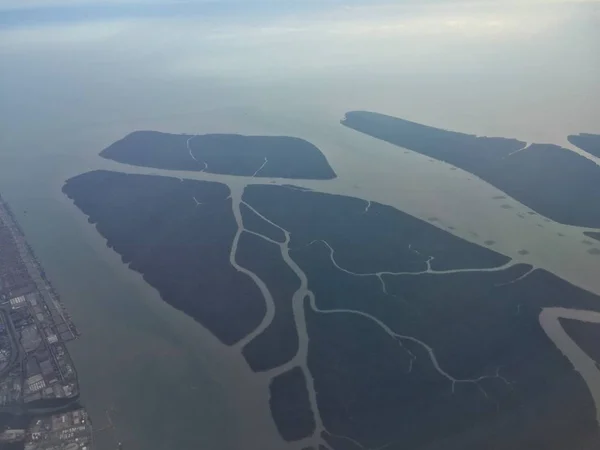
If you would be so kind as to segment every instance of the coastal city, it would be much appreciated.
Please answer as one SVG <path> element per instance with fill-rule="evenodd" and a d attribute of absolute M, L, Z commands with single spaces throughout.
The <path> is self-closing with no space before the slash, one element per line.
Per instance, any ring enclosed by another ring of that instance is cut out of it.
<path fill-rule="evenodd" d="M 17 420 L 0 421 L 0 445 L 21 443 L 21 447 L 30 450 L 48 450 L 52 449 L 85 450 L 92 448 L 92 427 L 86 412 L 78 403 L 79 393 L 77 373 L 65 343 L 78 337 L 78 332 L 32 251 L 8 205 L 0 198 L 0 415 Z"/>

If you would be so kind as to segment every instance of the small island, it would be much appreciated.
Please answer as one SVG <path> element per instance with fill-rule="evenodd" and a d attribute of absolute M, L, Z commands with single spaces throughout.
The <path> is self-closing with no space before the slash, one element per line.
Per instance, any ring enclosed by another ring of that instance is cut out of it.
<path fill-rule="evenodd" d="M 353 111 L 346 114 L 342 124 L 355 130 L 396 145 L 451 164 L 477 176 L 544 216 L 560 223 L 591 228 L 600 228 L 600 209 L 598 205 L 598 193 L 600 189 L 600 167 L 585 157 L 556 145 L 544 144 L 528 144 L 519 140 L 494 137 L 483 137 L 445 130 L 378 113 L 363 111 Z M 591 135 L 581 135 L 576 141 L 591 152 L 593 142 L 599 141 Z"/>
<path fill-rule="evenodd" d="M 172 134 L 153 131 L 135 131 L 109 146 L 100 153 L 102 157 L 126 164 L 163 169 L 197 171 L 217 174 L 259 177 L 300 179 L 334 179 L 336 175 L 323 154 L 317 147 L 305 140 L 286 136 L 249 136 L 234 134 L 206 134 L 200 135 Z"/>

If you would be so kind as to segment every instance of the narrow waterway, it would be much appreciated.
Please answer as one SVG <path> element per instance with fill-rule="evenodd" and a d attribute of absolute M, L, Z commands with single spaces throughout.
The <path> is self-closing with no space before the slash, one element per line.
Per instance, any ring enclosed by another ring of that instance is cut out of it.
<path fill-rule="evenodd" d="M 568 134 L 599 133 L 597 41 L 600 30 L 590 2 L 561 2 L 551 5 L 496 5 L 486 2 L 460 2 L 449 7 L 437 2 L 403 2 L 398 8 L 388 5 L 344 8 L 332 1 L 322 10 L 288 12 L 279 5 L 242 14 L 182 14 L 175 17 L 145 16 L 142 5 L 129 17 L 105 17 L 43 14 L 47 21 L 37 22 L 33 8 L 29 21 L 4 21 L 0 27 L 0 98 L 0 192 L 10 204 L 36 254 L 83 336 L 68 345 L 79 374 L 83 401 L 99 433 L 95 440 L 98 450 L 114 450 L 119 440 L 127 450 L 203 449 L 218 450 L 301 450 L 281 440 L 269 412 L 267 376 L 256 376 L 236 348 L 225 347 L 195 321 L 167 305 L 140 274 L 129 269 L 61 190 L 66 179 L 91 170 L 102 169 L 223 182 L 230 187 L 239 229 L 242 225 L 238 200 L 247 184 L 293 184 L 327 193 L 363 198 L 367 215 L 373 201 L 392 206 L 467 240 L 493 249 L 517 262 L 548 270 L 574 284 L 599 294 L 600 243 L 585 238 L 581 229 L 552 222 L 466 172 L 347 129 L 338 123 L 349 110 L 375 111 L 450 130 L 479 135 L 513 137 L 528 143 L 554 143 L 582 153 L 567 142 Z M 261 178 L 260 164 L 252 177 L 232 177 L 208 174 L 206 163 L 198 161 L 200 172 L 172 172 L 121 165 L 98 157 L 100 151 L 136 129 L 189 134 L 187 152 L 195 134 L 214 133 L 285 135 L 307 139 L 321 149 L 338 175 L 336 180 L 310 181 Z M 294 297 L 295 318 L 302 334 L 302 292 L 310 298 L 305 285 Z M 260 329 L 273 320 L 269 293 L 263 289 L 268 312 Z M 286 262 L 287 246 L 277 243 Z"/>
<path fill-rule="evenodd" d="M 596 410 L 596 416 L 600 427 L 600 372 L 598 363 L 583 351 L 570 337 L 561 325 L 560 319 L 568 319 L 588 323 L 593 323 L 600 324 L 600 312 L 554 307 L 543 308 L 539 318 L 540 324 L 549 338 L 553 341 L 556 346 L 570 362 L 575 370 L 579 373 L 585 382 L 593 399 Z"/>
<path fill-rule="evenodd" d="M 29 240 L 83 336 L 70 346 L 81 379 L 82 397 L 98 429 L 105 429 L 96 439 L 99 450 L 112 449 L 118 440 L 132 448 L 196 448 L 200 445 L 214 449 L 247 448 L 247 442 L 256 442 L 256 449 L 301 448 L 283 442 L 276 431 L 268 405 L 268 377 L 252 373 L 237 348 L 226 348 L 194 321 L 165 304 L 139 274 L 131 271 L 72 203 L 60 192 L 65 179 L 89 170 L 102 169 L 222 182 L 230 186 L 235 214 L 244 188 L 251 184 L 291 184 L 331 194 L 348 195 L 365 199 L 365 213 L 369 213 L 371 201 L 390 205 L 476 244 L 487 245 L 512 259 L 511 264 L 521 262 L 550 271 L 579 286 L 600 294 L 597 266 L 599 259 L 587 252 L 600 244 L 583 244 L 582 230 L 548 221 L 512 199 L 503 197 L 503 193 L 463 171 L 345 129 L 338 122 L 345 110 L 341 107 L 336 115 L 320 112 L 298 115 L 279 110 L 248 115 L 230 111 L 200 113 L 168 120 L 144 121 L 142 125 L 126 121 L 61 136 L 51 135 L 21 136 L 2 156 L 0 187 L 16 213 Z M 308 139 L 322 150 L 339 177 L 328 181 L 223 176 L 203 172 L 169 171 L 128 166 L 100 158 L 97 152 L 129 132 L 141 128 L 177 133 L 234 132 L 250 134 L 291 135 Z M 306 341 L 302 304 L 307 293 L 305 283 L 294 297 L 294 312 L 300 335 L 301 351 L 285 368 L 303 364 Z M 279 244 L 284 260 L 290 261 L 285 244 Z M 270 311 L 260 328 L 266 327 L 271 320 Z"/>

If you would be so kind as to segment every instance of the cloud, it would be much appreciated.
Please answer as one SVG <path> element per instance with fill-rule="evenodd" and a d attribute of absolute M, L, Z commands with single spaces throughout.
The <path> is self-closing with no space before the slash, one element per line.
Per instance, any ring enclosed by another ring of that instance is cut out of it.
<path fill-rule="evenodd" d="M 200 16 L 157 18 L 153 17 L 84 21 L 0 28 L 0 56 L 11 56 L 28 67 L 41 66 L 33 72 L 62 73 L 64 67 L 75 64 L 92 78 L 105 71 L 116 71 L 124 76 L 143 78 L 150 77 L 169 79 L 199 79 L 206 77 L 225 79 L 255 78 L 264 80 L 294 76 L 312 76 L 330 71 L 381 71 L 385 73 L 426 70 L 432 66 L 474 71 L 487 63 L 497 64 L 503 49 L 513 46 L 517 52 L 526 47 L 530 37 L 543 34 L 548 30 L 559 29 L 564 16 L 559 10 L 543 7 L 534 8 L 481 6 L 464 3 L 451 6 L 441 4 L 422 6 L 383 5 L 367 8 L 339 5 L 299 14 L 276 14 L 256 17 L 236 16 L 214 17 Z"/>
<path fill-rule="evenodd" d="M 293 45 L 298 38 L 302 42 L 321 42 L 326 45 L 340 39 L 369 38 L 386 38 L 437 35 L 492 35 L 515 38 L 520 34 L 538 31 L 553 24 L 557 19 L 556 14 L 536 12 L 533 20 L 531 15 L 508 9 L 499 12 L 469 8 L 435 9 L 408 9 L 392 6 L 369 9 L 369 14 L 359 8 L 334 8 L 314 14 L 268 17 L 255 20 L 244 20 L 225 18 L 221 20 L 200 17 L 182 18 L 133 18 L 96 21 L 77 21 L 70 23 L 31 25 L 0 29 L 0 48 L 21 50 L 59 46 L 77 46 L 111 41 L 117 36 L 121 36 L 123 42 L 132 42 L 146 48 L 175 44 L 210 43 L 215 46 L 220 42 L 243 47 L 267 44 Z"/>
<path fill-rule="evenodd" d="M 139 3 L 160 3 L 166 0 L 0 0 L 0 10 L 28 10 L 40 8 L 69 7 L 88 5 L 97 5 L 102 4 L 107 5 L 111 5 Z"/>

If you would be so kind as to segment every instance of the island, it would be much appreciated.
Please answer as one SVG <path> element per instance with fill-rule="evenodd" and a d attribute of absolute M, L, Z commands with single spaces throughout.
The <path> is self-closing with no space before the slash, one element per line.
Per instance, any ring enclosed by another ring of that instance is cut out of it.
<path fill-rule="evenodd" d="M 217 174 L 259 177 L 302 179 L 331 179 L 337 176 L 320 150 L 306 140 L 285 136 L 249 136 L 234 134 L 212 134 L 194 135 L 162 133 L 155 131 L 135 131 L 109 146 L 100 153 L 102 157 L 123 163 L 140 166 L 166 169 L 198 171 Z"/>
<path fill-rule="evenodd" d="M 568 141 L 572 144 L 576 146 L 590 154 L 600 158 L 600 134 L 581 133 L 577 135 L 572 135 L 568 136 Z"/>
<path fill-rule="evenodd" d="M 231 264 L 239 243 L 232 244 L 239 230 L 232 212 L 232 201 L 228 187 L 219 183 L 183 180 L 167 177 L 153 177 L 105 171 L 94 171 L 68 180 L 63 190 L 88 217 L 106 239 L 109 247 L 119 253 L 132 270 L 140 272 L 148 283 L 156 288 L 167 302 L 199 321 L 224 343 L 234 344 L 257 327 L 265 313 L 265 305 L 259 289 L 250 278 Z M 107 218 L 114 215 L 120 216 L 112 220 Z"/>
<path fill-rule="evenodd" d="M 353 111 L 347 113 L 341 123 L 347 127 L 393 144 L 445 162 L 469 172 L 484 180 L 545 217 L 560 223 L 591 228 L 600 228 L 600 210 L 597 198 L 600 191 L 600 167 L 594 162 L 574 152 L 556 145 L 546 144 L 528 144 L 519 140 L 494 137 L 483 137 L 441 129 L 374 112 Z M 591 151 L 591 142 L 599 142 L 584 134 L 575 140 Z"/>
<path fill-rule="evenodd" d="M 238 349 L 255 373 L 269 381 L 270 404 L 275 425 L 285 440 L 297 442 L 298 448 L 348 450 L 370 448 L 435 450 L 506 449 L 528 450 L 532 448 L 585 450 L 600 445 L 597 409 L 585 380 L 542 322 L 540 313 L 582 310 L 600 314 L 600 298 L 549 273 L 461 239 L 424 221 L 385 205 L 346 196 L 333 195 L 274 184 L 252 184 L 245 187 L 151 175 L 137 175 L 95 170 L 69 179 L 63 189 L 128 265 L 159 291 L 162 299 L 193 317 L 227 345 Z M 593 346 L 597 335 L 585 329 L 574 337 L 584 350 Z M 502 151 L 506 142 L 497 141 L 497 151 Z"/>

